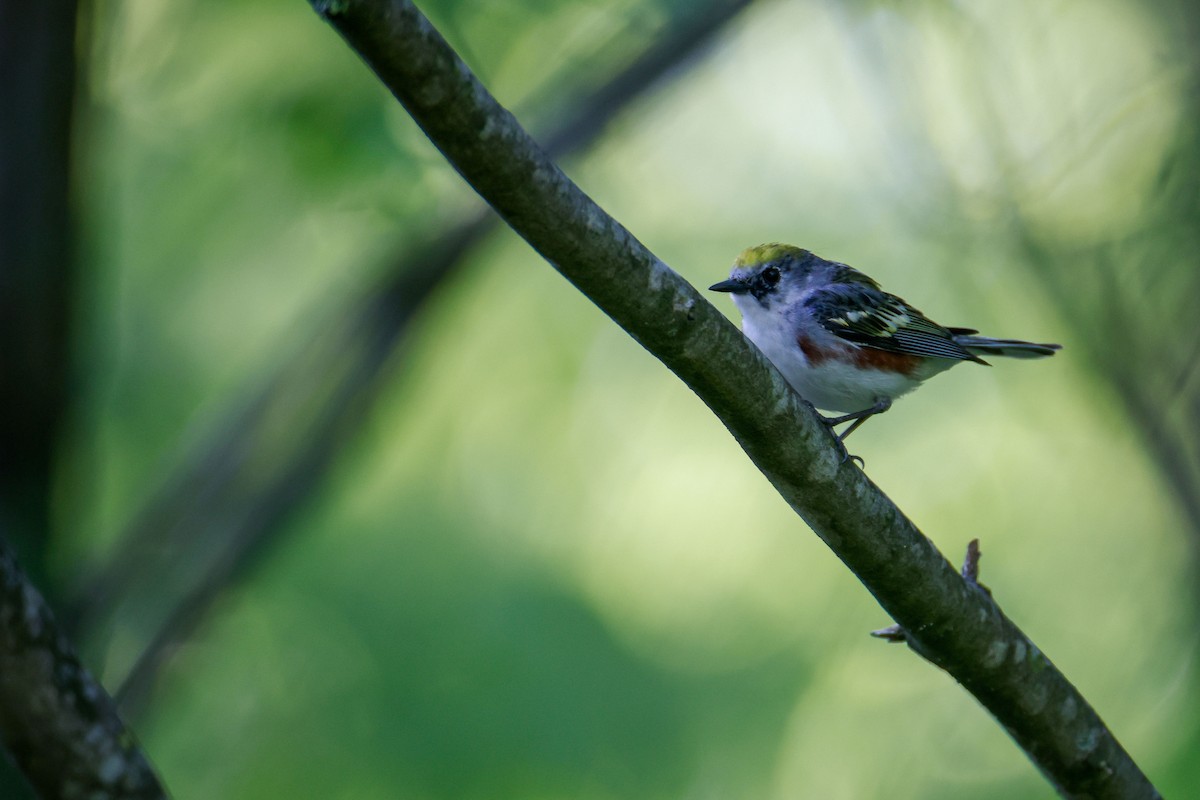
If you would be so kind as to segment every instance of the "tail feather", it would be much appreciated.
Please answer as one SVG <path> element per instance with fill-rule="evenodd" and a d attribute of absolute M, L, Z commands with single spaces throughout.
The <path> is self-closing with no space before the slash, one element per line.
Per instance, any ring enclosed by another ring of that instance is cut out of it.
<path fill-rule="evenodd" d="M 974 355 L 983 356 L 989 355 L 1031 359 L 1051 356 L 1061 348 L 1060 344 L 1034 343 L 1019 340 L 999 339 L 973 335 L 959 334 L 953 337 L 954 341 Z"/>

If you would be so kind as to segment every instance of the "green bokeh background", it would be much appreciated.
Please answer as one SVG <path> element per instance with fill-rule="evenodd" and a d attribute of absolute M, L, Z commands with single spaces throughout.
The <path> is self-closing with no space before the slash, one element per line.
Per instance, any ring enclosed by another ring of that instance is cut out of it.
<path fill-rule="evenodd" d="M 507 230 L 497 230 L 422 308 L 390 362 L 382 389 L 338 438 L 335 458 L 254 567 L 221 596 L 194 637 L 172 651 L 132 725 L 175 795 L 201 798 L 1039 798 L 1053 793 L 1000 728 L 953 681 L 912 654 L 866 636 L 890 622 L 862 587 L 789 510 L 699 400 Z M 1161 203 L 1175 175 L 1200 172 L 1179 155 L 1197 117 L 1195 53 L 1188 51 L 1188 6 L 1113 0 L 936 2 L 758 2 L 622 114 L 593 148 L 564 162 L 569 174 L 672 267 L 699 287 L 721 279 L 743 246 L 782 239 L 859 267 L 942 323 L 1065 345 L 1055 360 L 954 369 L 853 437 L 870 475 L 954 561 L 974 537 L 983 541 L 983 577 L 1005 609 L 1081 689 L 1167 796 L 1186 797 L 1200 781 L 1194 531 L 1094 345 L 1094 331 L 1156 331 L 1168 361 L 1196 337 L 1195 271 L 1194 232 L 1194 209 Z M 376 282 L 393 254 L 473 207 L 474 197 L 343 42 L 302 2 L 138 2 L 97 2 L 87 27 L 86 97 L 77 132 L 79 205 L 84 233 L 75 420 L 62 457 L 55 562 L 65 584 L 113 550 L 141 509 L 254 386 L 306 349 L 344 305 Z M 421 6 L 498 97 L 536 131 L 553 127 L 565 96 L 597 84 L 689 13 L 689 4 L 534 0 L 500 4 L 458 0 Z M 82 635 L 88 659 L 114 688 L 145 643 L 152 617 L 175 599 L 162 580 Z M 1101 302 L 1070 312 L 1038 272 L 1055 268 L 1082 298 L 1111 278 L 1123 317 Z M 1189 370 L 1163 409 L 1200 392 Z M 281 446 L 310 432 L 276 430 Z"/>

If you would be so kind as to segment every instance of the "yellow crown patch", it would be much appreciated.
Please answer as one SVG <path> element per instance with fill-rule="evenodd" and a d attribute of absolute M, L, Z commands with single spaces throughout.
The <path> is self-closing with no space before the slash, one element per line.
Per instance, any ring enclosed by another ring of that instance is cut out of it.
<path fill-rule="evenodd" d="M 808 255 L 808 251 L 795 246 L 781 243 L 767 243 L 745 249 L 734 262 L 734 268 L 750 268 L 782 259 L 786 257 L 798 258 Z"/>

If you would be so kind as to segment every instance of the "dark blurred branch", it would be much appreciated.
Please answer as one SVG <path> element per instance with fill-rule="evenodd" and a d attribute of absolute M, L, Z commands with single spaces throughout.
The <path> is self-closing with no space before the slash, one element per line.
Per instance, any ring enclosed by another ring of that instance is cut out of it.
<path fill-rule="evenodd" d="M 222 545 L 198 575 L 192 575 L 188 590 L 177 600 L 121 683 L 117 696 L 126 714 L 137 715 L 145 704 L 155 676 L 176 645 L 190 637 L 221 593 L 255 566 L 276 545 L 295 514 L 317 488 L 343 444 L 366 418 L 377 391 L 388 381 L 386 366 L 419 306 L 492 226 L 490 215 L 450 230 L 431 245 L 406 255 L 395 276 L 383 290 L 355 304 L 331 331 L 334 340 L 324 341 L 319 351 L 307 350 L 311 358 L 268 385 L 247 414 L 242 414 L 219 441 L 218 452 L 205 462 L 218 471 L 202 478 L 211 485 L 207 496 L 176 522 L 173 535 L 209 527 L 223 537 Z M 281 413 L 285 424 L 296 426 L 295 446 L 280 451 L 264 441 L 281 423 Z M 118 562 L 114 567 L 123 572 L 129 567 Z M 323 364 L 325 371 L 312 369 Z"/>
<path fill-rule="evenodd" d="M 1189 118 L 1182 126 L 1162 185 L 1143 226 L 1123 237 L 1067 252 L 1037 234 L 1015 203 L 1008 209 L 1012 230 L 1030 279 L 1043 287 L 1063 320 L 1077 333 L 1073 345 L 1095 373 L 1112 388 L 1183 513 L 1192 535 L 1193 570 L 1200 576 L 1200 420 L 1186 411 L 1200 406 L 1200 385 L 1190 380 L 1200 339 L 1190 317 L 1195 298 L 1200 298 L 1200 274 L 1194 261 L 1200 242 L 1200 97 L 1193 91 Z M 991 149 L 999 160 L 1012 160 L 1005 145 L 995 136 L 1000 125 L 991 126 Z M 991 107 L 998 124 L 1000 109 Z M 1015 187 L 1009 187 L 1009 197 L 1015 197 Z"/>
<path fill-rule="evenodd" d="M 153 770 L 117 714 L 114 703 L 76 657 L 67 639 L 60 633 L 50 609 L 19 568 L 4 534 L 0 531 L 0 735 L 11 756 L 40 797 L 88 800 L 95 798 L 162 798 L 166 796 Z"/>
<path fill-rule="evenodd" d="M 978 587 L 966 581 L 894 505 L 850 462 L 843 462 L 826 428 L 752 345 L 720 313 L 573 184 L 476 79 L 417 9 L 404 0 L 321 0 L 313 4 L 375 72 L 469 184 L 544 258 L 687 384 L 712 409 L 790 505 L 861 580 L 906 633 L 906 637 L 919 652 L 959 680 L 998 720 L 1063 795 L 1097 798 L 1151 798 L 1159 795 L 1076 689 Z"/>
<path fill-rule="evenodd" d="M 1021 180 L 1025 158 L 1017 155 L 1005 132 L 1011 130 L 1014 109 L 1006 88 L 997 96 L 995 73 L 983 67 L 1011 64 L 1010 54 L 982 18 L 962 7 L 946 4 L 940 17 L 966 52 L 960 73 L 974 84 L 962 99 L 978 114 L 976 142 L 987 147 L 985 162 L 999 166 L 993 198 L 1015 246 L 1014 269 L 1023 267 L 1029 283 L 1044 290 L 1061 320 L 1072 330 L 1071 353 L 1114 393 L 1190 527 L 1195 574 L 1200 576 L 1200 382 L 1196 381 L 1200 336 L 1191 319 L 1200 284 L 1195 256 L 1200 250 L 1200 47 L 1200 6 L 1189 0 L 1152 0 L 1151 6 L 1170 37 L 1159 44 L 1165 70 L 1184 76 L 1183 115 L 1175 143 L 1165 157 L 1160 178 L 1144 210 L 1122 224 L 1128 229 L 1100 236 L 1097 243 L 1067 245 L 1053 233 L 1042 233 L 1024 217 L 1018 198 L 1029 195 Z M 904 165 L 920 165 L 919 181 L 928 197 L 945 197 L 947 209 L 970 204 L 929 137 L 923 114 L 904 87 L 911 77 L 883 37 L 869 35 L 865 26 L 845 23 L 846 41 L 856 45 L 854 63 L 866 63 L 879 88 L 875 96 L 888 110 L 889 139 L 903 141 Z M 1084 133 L 1072 132 L 1070 144 L 1058 143 L 1060 152 L 1089 154 L 1096 150 L 1109 120 L 1091 120 Z M 899 212 L 910 209 L 913 226 L 937 225 L 931 235 L 942 238 L 957 226 L 944 226 L 921 204 L 896 202 Z M 973 281 L 972 270 L 949 270 L 948 280 Z M 988 238 L 995 237 L 995 223 L 989 223 Z M 855 12 L 839 6 L 844 17 Z M 898 191 L 910 192 L 907 180 Z"/>
<path fill-rule="evenodd" d="M 1095 298 L 1077 291 L 1079 276 L 1035 236 L 1019 215 L 1014 214 L 1014 225 L 1030 273 L 1050 293 L 1062 315 L 1077 332 L 1082 355 L 1111 386 L 1180 507 L 1193 536 L 1191 543 L 1195 570 L 1200 573 L 1200 418 L 1189 419 L 1183 409 L 1200 401 L 1200 388 L 1180 379 L 1187 371 L 1169 372 L 1177 368 L 1176 359 L 1159 358 L 1163 345 L 1159 316 L 1134 308 L 1145 297 L 1115 294 L 1097 308 Z M 1101 254 L 1091 254 L 1090 260 L 1102 274 L 1089 277 L 1095 283 L 1105 282 Z M 1180 265 L 1181 274 L 1196 269 L 1193 264 Z M 1180 414 L 1171 414 L 1172 406 L 1182 406 Z M 1182 351 L 1195 353 L 1195 346 Z M 1194 289 L 1200 297 L 1200 283 Z"/>
<path fill-rule="evenodd" d="M 53 461 L 65 409 L 68 371 L 69 301 L 72 288 L 73 229 L 69 198 L 71 118 L 74 101 L 76 6 L 74 0 L 40 3 L 0 0 L 0 167 L 0 521 L 9 520 L 20 536 L 13 543 L 39 582 L 45 586 L 44 554 L 49 528 L 49 500 Z"/>
<path fill-rule="evenodd" d="M 1200 248 L 1200 55 L 1200 6 L 1189 0 L 1158 0 L 1152 4 L 1174 39 L 1163 43 L 1162 60 L 1186 75 L 1183 114 L 1174 145 L 1164 160 L 1160 180 L 1146 208 L 1129 231 L 1087 246 L 1067 248 L 1049 236 L 1040 236 L 1024 216 L 1018 203 L 1020 164 L 1003 134 L 1012 111 L 1006 99 L 989 99 L 990 78 L 981 73 L 974 75 L 983 118 L 978 136 L 1001 169 L 1007 217 L 1029 279 L 1043 287 L 1061 318 L 1076 332 L 1071 347 L 1114 392 L 1178 504 L 1192 533 L 1191 544 L 1195 574 L 1200 575 L 1200 413 L 1200 384 L 1193 380 L 1200 338 L 1192 321 L 1195 299 L 1200 297 L 1200 274 L 1194 259 Z M 956 8 L 947 18 L 957 23 L 959 36 L 980 52 L 993 45 L 990 32 L 972 15 Z M 995 64 L 1006 60 L 997 54 Z"/>
<path fill-rule="evenodd" d="M 482 206 L 426 243 L 402 245 L 381 286 L 354 301 L 323 327 L 322 335 L 253 392 L 171 479 L 140 515 L 113 555 L 81 583 L 70 609 L 76 625 L 84 629 L 96 626 L 139 589 L 146 596 L 168 596 L 173 605 L 124 681 L 119 695 L 127 712 L 135 715 L 165 657 L 200 624 L 213 600 L 273 548 L 295 510 L 317 489 L 340 444 L 354 437 L 380 384 L 389 378 L 385 368 L 401 343 L 415 314 L 437 288 L 446 282 L 473 246 L 496 227 L 497 219 L 486 206 Z M 649 48 L 607 82 L 569 104 L 572 109 L 555 115 L 563 121 L 546 137 L 555 155 L 565 155 L 593 143 L 611 120 L 661 78 L 691 56 L 749 4 L 750 0 L 715 0 L 664 31 Z"/>
<path fill-rule="evenodd" d="M 15 565 L 15 548 L 43 591 L 51 592 L 45 561 L 51 530 L 51 500 L 54 464 L 67 406 L 75 244 L 70 195 L 71 140 L 76 78 L 76 1 L 64 0 L 42 3 L 0 0 L 0 209 L 0 734 L 13 759 L 0 760 L 0 797 L 26 797 L 29 782 L 45 797 L 78 797 L 137 776 L 123 759 L 107 760 L 123 753 L 122 730 L 107 700 L 56 633 L 44 601 Z"/>

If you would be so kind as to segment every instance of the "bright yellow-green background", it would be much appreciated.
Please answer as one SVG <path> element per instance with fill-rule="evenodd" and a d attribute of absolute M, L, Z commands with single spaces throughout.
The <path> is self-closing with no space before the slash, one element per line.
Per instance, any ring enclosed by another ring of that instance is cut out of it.
<path fill-rule="evenodd" d="M 785 506 L 717 422 L 690 392 L 505 229 L 473 251 L 468 266 L 422 310 L 386 385 L 266 562 L 221 599 L 199 637 L 174 653 L 135 729 L 173 792 L 194 798 L 1003 798 L 1052 796 L 1050 789 L 990 717 L 942 672 L 865 634 L 890 622 L 860 585 Z M 1079 687 L 1168 796 L 1185 797 L 1200 780 L 1190 530 L 1106 376 L 1034 272 L 1012 220 L 1061 255 L 1122 239 L 1143 224 L 1168 169 L 1173 145 L 1194 103 L 1195 73 L 1168 5 L 1112 1 L 773 2 L 755 4 L 704 52 L 624 113 L 595 148 L 565 165 L 578 182 L 671 266 L 700 287 L 721 279 L 740 248 L 766 240 L 790 241 L 861 268 L 938 320 L 1066 346 L 1055 360 L 955 369 L 853 437 L 872 477 L 954 561 L 972 537 L 983 540 L 983 577 L 1003 606 Z M 243 395 L 373 277 L 387 254 L 474 202 L 468 190 L 349 50 L 301 1 L 169 2 L 100 2 L 90 26 L 89 99 L 80 133 L 86 273 L 81 339 L 83 404 L 63 496 L 62 572 L 106 550 L 182 457 Z M 551 127 L 554 113 L 532 101 L 571 81 L 594 85 L 686 11 L 689 4 L 452 1 L 423 6 L 495 94 L 533 126 Z M 89 645 L 111 685 L 141 646 L 130 609 Z M 1194 309 L 1149 323 L 1193 330 Z M 1122 292 L 1139 292 L 1137 276 L 1117 267 Z M 1176 253 L 1175 269 L 1194 270 L 1195 252 Z"/>

